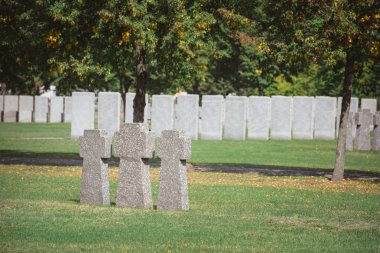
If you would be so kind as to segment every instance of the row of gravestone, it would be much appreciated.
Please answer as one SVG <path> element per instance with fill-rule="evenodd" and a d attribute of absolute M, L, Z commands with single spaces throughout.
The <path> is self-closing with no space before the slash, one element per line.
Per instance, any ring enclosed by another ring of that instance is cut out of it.
<path fill-rule="evenodd" d="M 71 122 L 71 97 L 53 97 L 49 98 L 44 96 L 10 95 L 3 96 L 0 96 L 0 121 L 7 122 L 21 122 L 25 123 L 30 122 L 43 123 L 52 122 L 50 123 Z"/>
<path fill-rule="evenodd" d="M 164 130 L 184 130 L 186 135 L 194 139 L 214 140 L 245 140 L 247 135 L 249 139 L 265 140 L 272 139 L 284 140 L 297 139 L 336 139 L 338 126 L 341 98 L 329 97 L 287 97 L 283 96 L 263 97 L 253 96 L 249 97 L 231 96 L 224 97 L 220 95 L 206 95 L 202 97 L 202 104 L 199 108 L 199 95 L 181 95 L 176 97 L 167 95 L 153 95 L 151 110 L 149 104 L 145 107 L 145 122 L 151 118 L 151 130 L 157 134 Z M 84 129 L 94 129 L 95 93 L 73 93 L 73 103 L 71 136 L 76 138 L 82 135 Z M 120 123 L 120 94 L 112 92 L 100 92 L 98 96 L 98 128 L 107 130 L 111 134 L 119 129 Z M 134 93 L 127 93 L 126 98 L 125 123 L 132 122 Z M 370 108 L 372 113 L 376 112 L 377 99 L 361 99 L 361 108 Z M 352 98 L 350 112 L 358 112 L 359 98 Z"/>
<path fill-rule="evenodd" d="M 120 158 L 116 202 L 116 206 L 125 206 L 137 208 L 152 208 L 153 206 L 149 166 L 146 161 L 152 157 L 156 144 L 156 154 L 161 160 L 161 166 L 159 184 L 157 207 L 158 210 L 185 210 L 189 209 L 189 204 L 187 180 L 186 162 L 191 156 L 191 139 L 185 136 L 183 132 L 171 130 L 163 131 L 161 137 L 155 138 L 154 133 L 150 132 L 146 124 L 140 123 L 127 123 L 121 125 L 121 129 L 112 137 L 104 130 L 85 130 L 83 136 L 79 138 L 80 142 L 80 155 L 83 159 L 82 187 L 80 197 L 80 203 L 84 204 L 99 205 L 110 205 L 110 199 L 108 173 L 108 165 L 103 159 L 111 157 L 111 146 L 113 141 L 115 156 Z"/>

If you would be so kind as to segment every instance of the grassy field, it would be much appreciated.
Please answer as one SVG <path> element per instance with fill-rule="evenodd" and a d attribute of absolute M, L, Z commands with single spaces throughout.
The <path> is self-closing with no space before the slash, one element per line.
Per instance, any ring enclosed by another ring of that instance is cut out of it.
<path fill-rule="evenodd" d="M 248 167 L 259 166 L 278 166 L 286 168 L 292 168 L 296 167 L 318 169 L 332 169 L 334 165 L 336 141 L 261 141 L 205 141 L 199 140 L 192 142 L 192 158 L 190 162 L 196 164 L 235 166 L 244 166 Z M 70 139 L 70 124 L 31 124 L 9 123 L 0 123 L 0 156 L 60 158 L 79 158 L 79 142 Z M 347 152 L 346 163 L 346 170 L 380 172 L 380 152 L 368 151 Z"/>
<path fill-rule="evenodd" d="M 78 204 L 81 182 L 81 167 L 28 166 L 24 165 L 0 165 L 0 244 L 1 252 L 186 252 L 380 252 L 380 187 L 379 183 L 346 180 L 342 183 L 336 184 L 324 178 L 307 177 L 271 177 L 243 174 L 210 173 L 204 172 L 189 172 L 190 211 L 184 212 L 168 212 L 114 207 L 117 177 L 117 168 L 110 168 L 111 206 L 86 206 Z M 151 172 L 154 201 L 156 205 L 159 169 L 153 168 Z"/>

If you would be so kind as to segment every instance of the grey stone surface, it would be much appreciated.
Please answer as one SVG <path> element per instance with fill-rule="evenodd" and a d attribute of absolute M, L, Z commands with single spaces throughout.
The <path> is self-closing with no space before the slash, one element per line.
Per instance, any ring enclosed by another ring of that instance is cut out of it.
<path fill-rule="evenodd" d="M 314 97 L 299 96 L 295 96 L 293 99 L 293 114 L 292 131 L 292 135 L 293 139 L 302 139 L 309 140 L 313 139 L 314 127 Z"/>
<path fill-rule="evenodd" d="M 360 112 L 356 113 L 355 118 L 355 123 L 357 128 L 356 133 L 354 145 L 354 149 L 357 150 L 371 150 L 370 125 L 373 124 L 373 115 L 369 109 L 365 109 Z"/>
<path fill-rule="evenodd" d="M 4 96 L 0 94 L 0 122 L 4 121 L 3 120 L 3 116 L 4 102 Z"/>
<path fill-rule="evenodd" d="M 380 149 L 380 112 L 376 112 L 376 115 L 375 113 L 373 121 L 374 129 L 374 140 L 372 149 L 375 150 L 379 151 Z"/>
<path fill-rule="evenodd" d="M 98 128 L 106 130 L 111 136 L 117 131 L 119 131 L 120 127 L 120 120 L 121 113 L 120 111 L 121 107 L 120 105 L 121 101 L 121 97 L 120 93 L 116 92 L 99 92 L 98 97 Z"/>
<path fill-rule="evenodd" d="M 246 140 L 246 114 L 247 108 L 248 98 L 244 96 L 227 96 L 225 100 L 225 110 L 224 133 L 224 139 L 229 140 Z"/>
<path fill-rule="evenodd" d="M 187 160 L 191 158 L 191 138 L 185 136 L 184 132 L 180 131 L 162 131 L 162 137 L 157 138 L 157 147 L 156 149 L 157 155 L 161 160 L 161 168 L 159 180 L 158 198 L 157 209 L 160 210 L 189 210 L 189 203 L 187 179 L 186 159 Z"/>
<path fill-rule="evenodd" d="M 152 98 L 152 111 L 151 130 L 158 135 L 160 135 L 163 130 L 171 130 L 173 129 L 174 119 L 174 97 L 169 95 L 153 95 Z"/>
<path fill-rule="evenodd" d="M 153 133 L 149 132 L 148 126 L 146 124 L 138 123 L 126 123 L 121 125 L 120 131 L 115 133 L 114 140 L 114 144 L 115 156 L 120 157 L 120 164 L 116 203 L 117 206 L 126 206 L 140 208 L 153 208 L 150 176 L 149 167 L 147 163 L 149 158 L 153 156 L 155 138 Z"/>
<path fill-rule="evenodd" d="M 17 121 L 18 103 L 18 96 L 16 95 L 5 95 L 4 98 L 4 116 L 3 118 L 4 122 L 15 122 Z"/>
<path fill-rule="evenodd" d="M 47 123 L 48 113 L 49 104 L 48 97 L 40 96 L 35 96 L 35 101 L 34 118 L 34 122 L 41 123 Z"/>
<path fill-rule="evenodd" d="M 191 137 L 193 140 L 197 140 L 198 138 L 199 114 L 198 116 L 199 110 L 199 95 L 180 95 L 176 98 L 176 102 L 174 108 L 174 130 L 183 130 L 187 136 Z"/>
<path fill-rule="evenodd" d="M 62 119 L 64 107 L 64 97 L 57 96 L 53 96 L 50 100 L 50 122 L 53 123 L 58 123 L 62 122 Z"/>
<path fill-rule="evenodd" d="M 364 109 L 369 109 L 372 114 L 375 114 L 377 110 L 377 101 L 376 99 L 362 98 L 361 101 L 361 107 L 359 107 L 363 110 Z"/>
<path fill-rule="evenodd" d="M 272 96 L 271 101 L 271 121 L 270 127 L 271 125 L 271 140 L 291 140 L 292 118 L 292 97 L 280 96 Z"/>
<path fill-rule="evenodd" d="M 350 111 L 347 125 L 346 142 L 346 150 L 348 150 L 352 151 L 353 149 L 353 145 L 356 131 L 355 118 L 355 113 Z M 354 131 L 355 128 L 355 133 Z"/>
<path fill-rule="evenodd" d="M 71 115 L 72 119 L 71 124 L 71 138 L 78 138 L 83 135 L 84 129 L 94 129 L 94 125 L 95 103 L 95 94 L 91 92 L 72 92 L 72 111 Z"/>
<path fill-rule="evenodd" d="M 337 109 L 336 126 L 336 138 L 338 137 L 339 131 L 340 119 L 341 111 L 342 97 L 338 97 L 337 105 Z M 359 99 L 355 97 L 352 97 L 351 99 L 350 108 L 349 112 L 353 112 L 355 114 L 357 111 L 358 113 L 359 105 Z M 355 137 L 356 127 L 353 128 L 354 134 Z"/>
<path fill-rule="evenodd" d="M 111 158 L 111 151 L 112 137 L 109 136 L 105 130 L 85 130 L 84 135 L 79 138 L 80 144 L 80 155 L 83 159 L 82 185 L 80 197 L 80 204 L 99 205 L 110 205 L 109 183 L 108 176 L 108 165 L 103 160 L 103 158 Z"/>
<path fill-rule="evenodd" d="M 66 123 L 70 123 L 71 121 L 72 104 L 72 98 L 70 97 L 65 97 L 64 100 L 64 122 Z"/>
<path fill-rule="evenodd" d="M 135 97 L 135 93 L 127 93 L 125 99 L 125 111 L 124 116 L 125 114 L 124 121 L 126 123 L 133 123 L 133 101 Z M 145 97 L 146 105 L 144 109 L 144 121 L 145 123 L 149 121 L 147 120 L 150 119 L 150 110 L 149 97 L 147 93 Z"/>
<path fill-rule="evenodd" d="M 20 95 L 19 98 L 19 108 L 18 121 L 27 123 L 28 122 L 32 122 L 33 110 L 34 104 L 34 100 L 33 96 L 28 96 Z"/>
<path fill-rule="evenodd" d="M 337 104 L 337 98 L 333 97 L 320 96 L 315 98 L 315 109 L 314 132 L 314 138 L 322 140 L 331 140 L 335 139 L 335 127 Z"/>
<path fill-rule="evenodd" d="M 201 139 L 206 140 L 222 140 L 223 130 L 223 123 L 224 99 L 222 95 L 203 95 L 202 98 L 201 121 L 200 131 L 200 135 Z"/>
<path fill-rule="evenodd" d="M 270 111 L 271 103 L 270 97 L 258 96 L 250 96 L 248 102 L 247 117 L 248 139 L 263 140 L 268 140 L 269 138 Z"/>

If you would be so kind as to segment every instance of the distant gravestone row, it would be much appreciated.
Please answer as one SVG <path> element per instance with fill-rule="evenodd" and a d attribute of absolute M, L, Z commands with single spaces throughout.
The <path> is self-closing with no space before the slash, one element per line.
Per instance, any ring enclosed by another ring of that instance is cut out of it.
<path fill-rule="evenodd" d="M 146 124 L 142 123 L 126 123 L 121 125 L 120 130 L 114 133 L 114 146 L 115 156 L 120 157 L 120 163 L 116 202 L 116 206 L 124 206 L 138 208 L 153 208 L 150 175 L 147 160 L 152 157 L 155 145 L 157 154 L 161 161 L 157 208 L 159 210 L 189 210 L 189 204 L 187 180 L 186 162 L 191 156 L 191 138 L 185 136 L 182 131 L 168 130 L 164 130 L 160 137 L 155 138 L 155 134 L 150 132 Z M 101 205 L 110 205 L 110 199 L 108 173 L 108 166 L 104 159 L 111 157 L 112 136 L 104 130 L 85 130 L 84 135 L 80 138 L 80 155 L 83 159 L 82 187 L 80 198 L 80 203 L 84 204 Z"/>

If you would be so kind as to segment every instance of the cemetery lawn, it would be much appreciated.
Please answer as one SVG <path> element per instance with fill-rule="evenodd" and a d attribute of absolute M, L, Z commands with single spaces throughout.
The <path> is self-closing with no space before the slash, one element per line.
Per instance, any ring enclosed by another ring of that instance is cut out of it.
<path fill-rule="evenodd" d="M 186 212 L 169 212 L 115 207 L 115 200 L 118 168 L 110 167 L 111 206 L 88 206 L 79 204 L 79 199 L 81 184 L 81 167 L 28 166 L 24 165 L 0 165 L 0 244 L 1 252 L 80 252 L 84 251 L 101 252 L 378 252 L 380 244 L 380 184 L 375 182 L 347 180 L 340 183 L 334 183 L 325 178 L 313 177 L 271 177 L 246 174 L 217 173 L 193 171 L 188 173 L 190 204 L 190 210 Z M 151 168 L 153 199 L 156 206 L 159 168 Z"/>
<path fill-rule="evenodd" d="M 336 141 L 320 141 L 316 140 L 304 141 L 297 140 L 287 141 L 209 141 L 198 140 L 192 142 L 192 159 L 188 162 L 198 165 L 225 166 L 250 167 L 262 167 L 292 169 L 304 169 L 333 170 L 335 159 L 335 155 Z M 79 142 L 70 138 L 70 124 L 46 124 L 24 123 L 0 123 L 0 157 L 62 158 L 79 159 Z M 370 151 L 351 151 L 346 153 L 346 171 L 358 171 L 380 173 L 380 152 Z M 156 158 L 152 161 L 159 161 Z"/>

